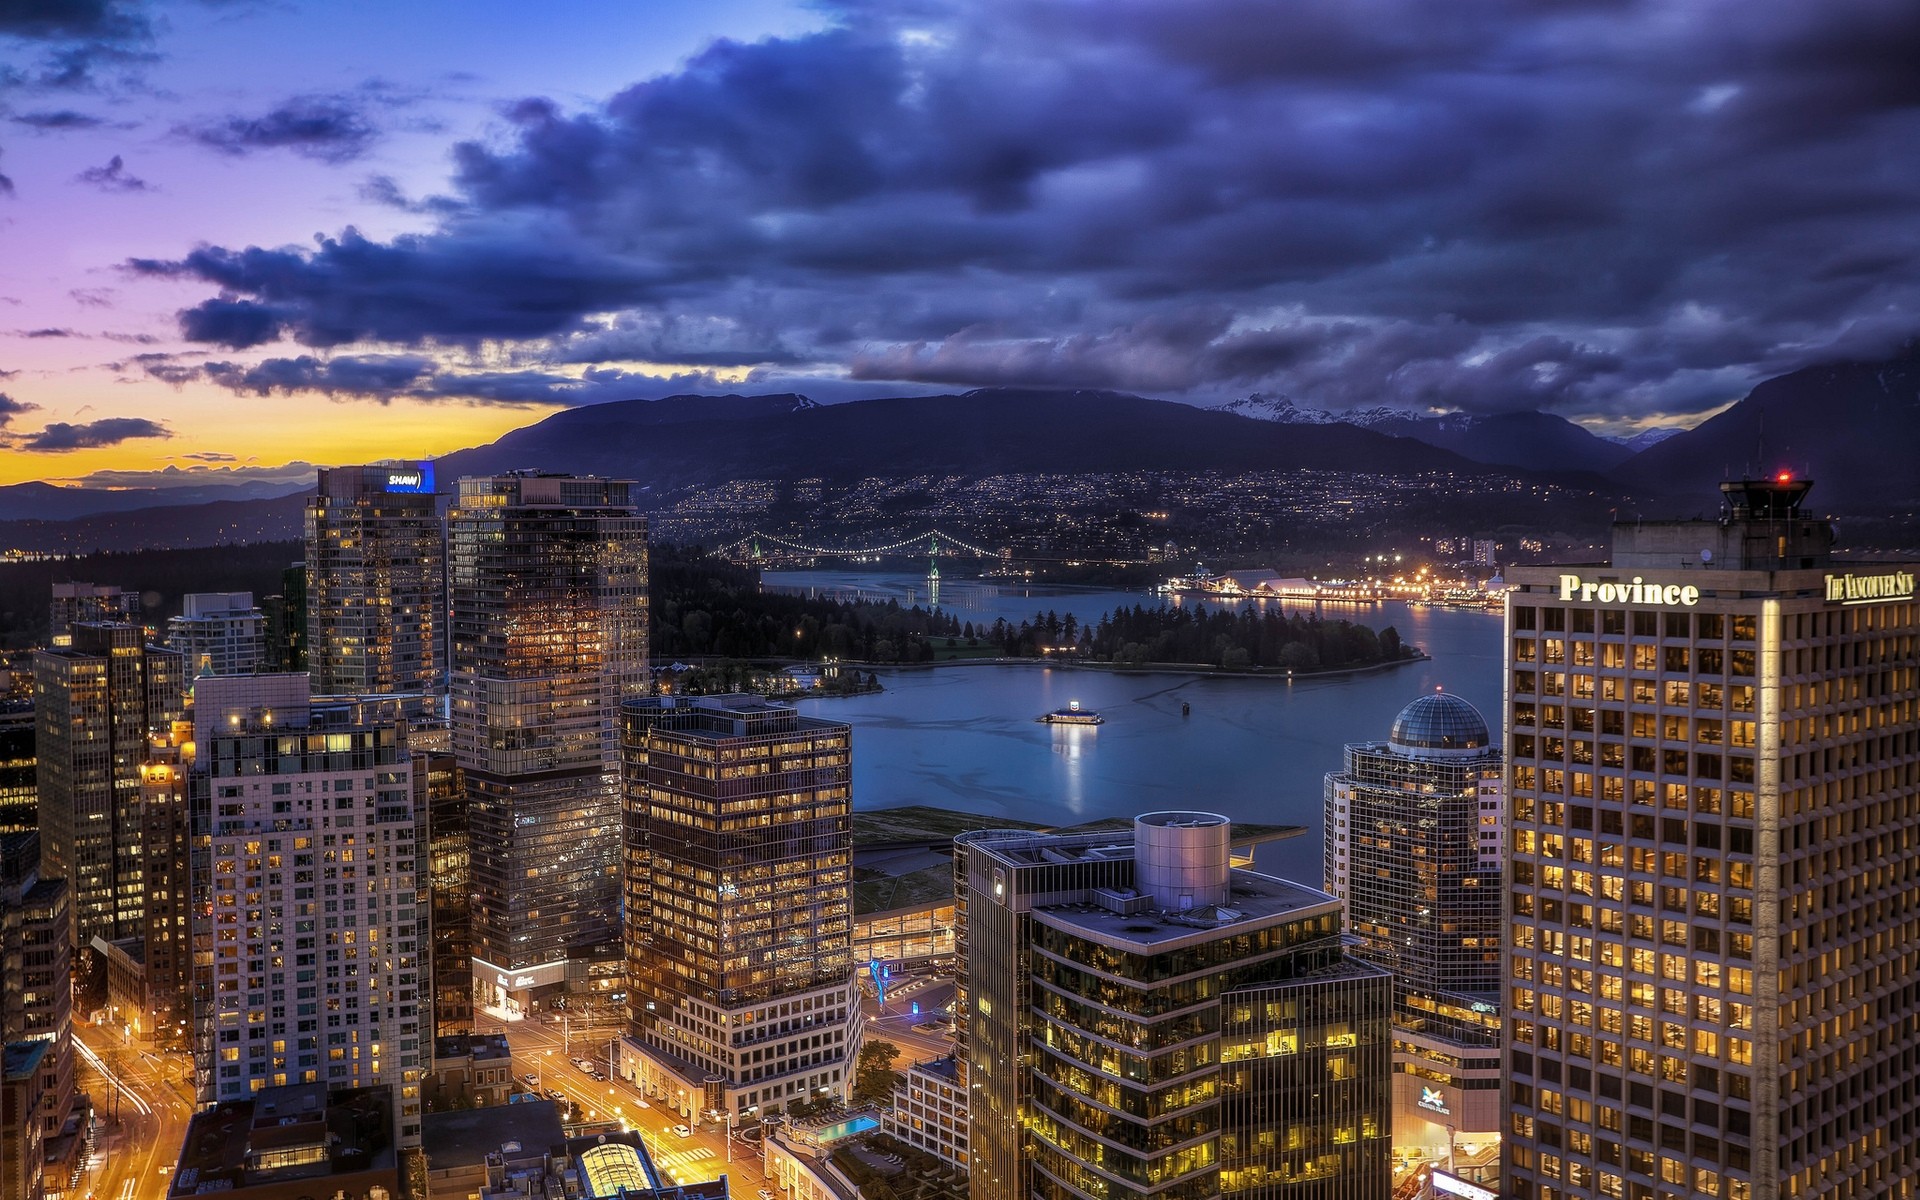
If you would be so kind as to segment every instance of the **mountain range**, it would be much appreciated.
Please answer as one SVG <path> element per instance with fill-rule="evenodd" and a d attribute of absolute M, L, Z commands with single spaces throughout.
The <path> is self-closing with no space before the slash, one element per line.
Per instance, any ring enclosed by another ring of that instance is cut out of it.
<path fill-rule="evenodd" d="M 1542 413 L 1425 415 L 1387 407 L 1335 414 L 1302 406 L 1288 398 L 1256 395 L 1222 406 L 1237 415 L 1296 427 L 1346 424 L 1418 440 L 1482 463 L 1545 471 L 1579 471 L 1599 474 L 1636 496 L 1649 508 L 1668 507 L 1691 512 L 1712 503 L 1721 479 L 1788 472 L 1817 482 L 1809 502 L 1821 512 L 1886 512 L 1920 504 L 1920 344 L 1886 360 L 1815 365 L 1759 383 L 1746 397 L 1689 430 L 1653 430 L 1623 441 L 1606 439 L 1560 417 Z"/>
<path fill-rule="evenodd" d="M 1425 415 L 1385 408 L 1335 414 L 1258 394 L 1213 410 L 1110 391 L 993 389 L 822 405 L 798 394 L 697 396 L 613 402 L 563 411 L 483 445 L 447 454 L 437 463 L 440 480 L 523 468 L 609 475 L 641 481 L 643 500 L 742 479 L 783 481 L 1028 473 L 1089 474 L 1146 470 L 1243 472 L 1312 469 L 1401 474 L 1447 472 L 1462 476 L 1508 473 L 1617 493 L 1646 512 L 1710 512 L 1722 478 L 1788 471 L 1817 482 L 1811 505 L 1821 513 L 1889 515 L 1920 505 L 1920 342 L 1893 359 L 1814 366 L 1766 381 L 1744 398 L 1691 430 L 1624 441 L 1605 439 L 1557 416 L 1537 413 Z M 0 546 L 36 549 L 130 548 L 141 545 L 204 545 L 297 536 L 301 498 L 285 484 L 227 485 L 250 492 L 207 502 L 220 488 L 106 491 L 25 483 L 0 489 Z"/>
<path fill-rule="evenodd" d="M 445 456 L 436 465 L 441 479 L 528 467 L 629 477 L 661 492 L 737 479 L 856 479 L 868 476 L 1040 473 L 1081 474 L 1151 469 L 1244 471 L 1298 468 L 1365 469 L 1397 473 L 1437 470 L 1484 474 L 1493 469 L 1438 447 L 1345 424 L 1287 427 L 1226 413 L 1116 392 L 982 389 L 961 394 L 877 399 L 821 406 L 794 395 L 699 397 L 614 402 L 561 412 L 491 443 Z"/>
<path fill-rule="evenodd" d="M 306 490 L 312 485 L 301 483 L 254 481 L 230 484 L 207 484 L 172 487 L 108 488 L 81 486 L 59 486 L 38 480 L 14 485 L 0 486 L 0 523 L 25 520 L 62 521 L 104 513 L 126 512 L 165 506 L 186 506 L 228 501 L 246 501 L 270 499 Z"/>
<path fill-rule="evenodd" d="M 1678 429 L 1651 430 L 1629 439 L 1605 438 L 1557 415 L 1533 412 L 1425 414 L 1386 406 L 1336 413 L 1302 406 L 1287 397 L 1256 394 L 1221 405 L 1218 410 L 1282 424 L 1303 425 L 1346 424 L 1419 441 L 1452 451 L 1470 460 L 1495 465 L 1537 469 L 1550 462 L 1568 470 L 1605 474 L 1622 465 L 1639 451 L 1683 432 Z"/>

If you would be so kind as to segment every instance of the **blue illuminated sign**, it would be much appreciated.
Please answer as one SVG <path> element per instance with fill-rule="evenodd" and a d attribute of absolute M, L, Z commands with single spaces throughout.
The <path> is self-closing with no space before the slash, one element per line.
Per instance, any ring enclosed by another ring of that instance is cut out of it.
<path fill-rule="evenodd" d="M 387 469 L 385 491 L 389 493 L 431 494 L 435 492 L 434 465 L 430 462 L 415 465 L 393 466 Z"/>

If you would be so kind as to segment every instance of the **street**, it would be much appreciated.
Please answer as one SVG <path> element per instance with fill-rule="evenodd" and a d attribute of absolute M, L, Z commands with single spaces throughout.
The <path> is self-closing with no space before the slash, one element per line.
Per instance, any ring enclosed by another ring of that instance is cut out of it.
<path fill-rule="evenodd" d="M 78 1192 L 102 1200 L 164 1200 L 194 1107 L 190 1088 L 180 1080 L 189 1067 L 185 1056 L 156 1055 L 138 1043 L 124 1044 L 114 1032 L 74 1023 L 77 1086 L 92 1095 L 100 1134 L 93 1162 Z"/>
<path fill-rule="evenodd" d="M 880 1040 L 895 1044 L 902 1051 L 895 1061 L 896 1069 L 904 1070 L 910 1063 L 942 1057 L 954 1051 L 954 1038 L 949 1032 L 916 1028 L 945 1018 L 945 1010 L 954 1000 L 954 985 L 951 979 L 943 976 L 909 976 L 889 984 L 887 1002 L 883 1005 L 870 997 L 863 999 L 862 1008 L 866 1023 L 865 1036 L 868 1041 Z"/>
<path fill-rule="evenodd" d="M 733 1144 L 729 1163 L 725 1130 L 702 1120 L 691 1137 L 681 1137 L 672 1130 L 682 1118 L 663 1106 L 644 1107 L 642 1094 L 620 1078 L 597 1083 L 574 1065 L 572 1058 L 590 1058 L 605 1072 L 611 1033 L 605 1030 L 573 1035 L 569 1054 L 562 1027 L 531 1021 L 509 1022 L 483 1032 L 505 1032 L 513 1052 L 515 1082 L 525 1090 L 525 1074 L 538 1075 L 537 1091 L 557 1090 L 578 1105 L 582 1120 L 612 1119 L 643 1132 L 651 1157 L 662 1171 L 685 1182 L 703 1181 L 726 1173 L 733 1196 L 751 1197 L 757 1188 L 773 1189 L 762 1173 L 758 1145 Z"/>

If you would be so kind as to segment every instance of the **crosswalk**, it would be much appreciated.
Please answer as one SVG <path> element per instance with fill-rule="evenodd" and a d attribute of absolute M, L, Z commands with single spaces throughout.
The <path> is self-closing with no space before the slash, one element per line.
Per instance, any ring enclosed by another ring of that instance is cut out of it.
<path fill-rule="evenodd" d="M 704 1146 L 697 1146 L 682 1150 L 669 1151 L 663 1146 L 651 1155 L 657 1168 L 677 1181 L 702 1181 L 712 1177 L 712 1173 L 703 1174 L 695 1169 L 695 1164 L 717 1157 L 714 1151 Z"/>

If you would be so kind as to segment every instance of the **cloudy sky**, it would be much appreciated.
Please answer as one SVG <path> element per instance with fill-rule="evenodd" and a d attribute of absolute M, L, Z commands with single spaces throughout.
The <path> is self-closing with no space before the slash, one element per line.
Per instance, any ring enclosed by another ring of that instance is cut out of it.
<path fill-rule="evenodd" d="M 688 391 L 803 391 L 821 400 L 1005 384 L 1114 388 L 1206 405 L 1262 391 L 1316 407 L 1552 411 L 1612 434 L 1701 419 L 1768 375 L 1826 358 L 1883 355 L 1920 331 L 1920 5 L 1908 0 L 706 0 L 0 0 L 0 484 L 32 478 L 201 481 L 454 450 L 569 405 Z"/>

